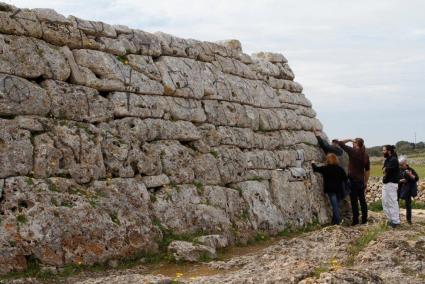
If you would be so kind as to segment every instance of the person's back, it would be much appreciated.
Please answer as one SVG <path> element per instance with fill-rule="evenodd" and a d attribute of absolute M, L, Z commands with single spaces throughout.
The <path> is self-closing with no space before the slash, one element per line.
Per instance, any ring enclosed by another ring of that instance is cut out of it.
<path fill-rule="evenodd" d="M 343 168 L 337 165 L 324 165 L 326 166 L 319 167 L 315 166 L 313 167 L 313 171 L 322 173 L 324 181 L 324 189 L 325 193 L 332 192 L 332 193 L 336 193 L 340 195 L 342 194 L 343 187 L 343 183 L 347 178 L 347 176 Z"/>

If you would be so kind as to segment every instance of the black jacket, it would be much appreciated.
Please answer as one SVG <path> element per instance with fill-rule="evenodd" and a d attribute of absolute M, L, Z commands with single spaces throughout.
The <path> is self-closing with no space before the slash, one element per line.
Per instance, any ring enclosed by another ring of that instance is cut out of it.
<path fill-rule="evenodd" d="M 325 193 L 333 193 L 342 194 L 343 188 L 343 184 L 347 180 L 347 176 L 343 168 L 337 165 L 333 165 L 319 166 L 312 164 L 313 170 L 314 172 L 318 172 L 322 174 L 324 179 L 324 189 Z"/>
<path fill-rule="evenodd" d="M 400 169 L 400 180 L 404 179 L 404 182 L 399 181 L 399 197 L 406 200 L 407 199 L 417 196 L 417 182 L 419 179 L 419 177 L 415 170 L 411 168 L 408 165 L 407 169 Z M 411 171 L 414 177 L 415 178 L 411 178 L 406 172 L 406 170 L 407 170 Z"/>
<path fill-rule="evenodd" d="M 388 157 L 384 162 L 384 167 L 383 165 L 384 173 L 383 182 L 384 184 L 389 183 L 394 183 L 398 184 L 399 182 L 399 164 L 397 156 L 391 155 L 393 156 Z"/>

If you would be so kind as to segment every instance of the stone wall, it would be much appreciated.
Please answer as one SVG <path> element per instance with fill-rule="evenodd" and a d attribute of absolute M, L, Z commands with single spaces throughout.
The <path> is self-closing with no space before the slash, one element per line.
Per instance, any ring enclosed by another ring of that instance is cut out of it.
<path fill-rule="evenodd" d="M 20 9 L 0 2 L 0 273 L 26 268 L 28 258 L 35 259 L 46 265 L 61 266 L 70 263 L 92 264 L 139 253 L 156 251 L 165 231 L 174 233 L 221 234 L 232 243 L 246 241 L 260 232 L 273 235 L 289 226 L 302 226 L 312 221 L 327 222 L 329 218 L 329 206 L 321 188 L 320 177 L 312 174 L 309 161 L 323 159 L 311 128 L 322 129 L 309 100 L 303 95 L 301 85 L 293 81 L 294 75 L 284 56 L 273 53 L 244 54 L 238 41 L 234 40 L 217 43 L 178 38 L 167 34 L 148 32 L 60 15 L 49 9 Z"/>

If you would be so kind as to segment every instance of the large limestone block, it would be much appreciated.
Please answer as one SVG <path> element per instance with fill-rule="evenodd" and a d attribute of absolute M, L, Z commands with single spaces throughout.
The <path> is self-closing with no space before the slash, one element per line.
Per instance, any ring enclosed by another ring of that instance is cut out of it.
<path fill-rule="evenodd" d="M 32 11 L 28 9 L 19 9 L 16 7 L 5 3 L 1 3 L 0 14 L 0 32 L 6 34 L 22 35 L 40 38 L 42 34 L 42 29 L 40 23 L 37 18 L 36 14 Z"/>
<path fill-rule="evenodd" d="M 280 72 L 279 77 L 280 78 L 289 80 L 293 80 L 295 77 L 294 73 L 293 72 L 289 65 L 290 64 L 284 63 L 278 63 L 276 64 L 278 67 Z"/>
<path fill-rule="evenodd" d="M 274 169 L 278 168 L 279 162 L 278 155 L 271 151 L 263 150 L 254 150 L 256 151 L 244 152 L 245 158 L 247 162 L 247 168 L 250 169 Z"/>
<path fill-rule="evenodd" d="M 146 118 L 162 118 L 168 108 L 165 98 L 161 96 L 145 95 L 140 95 L 132 93 L 118 92 L 114 92 L 108 95 L 108 99 L 111 100 L 114 110 L 114 116 L 117 118 L 133 116 L 133 117 Z"/>
<path fill-rule="evenodd" d="M 163 174 L 155 176 L 143 176 L 141 179 L 147 188 L 156 188 L 162 186 L 167 185 L 171 182 L 170 181 L 167 175 Z"/>
<path fill-rule="evenodd" d="M 135 70 L 145 75 L 151 79 L 157 81 L 161 81 L 161 75 L 156 65 L 155 65 L 151 56 L 147 56 L 132 54 L 131 54 L 127 56 L 128 62 L 129 65 Z"/>
<path fill-rule="evenodd" d="M 186 39 L 180 38 L 177 37 L 172 35 L 161 32 L 154 33 L 158 38 L 161 44 L 162 52 L 163 55 L 181 57 L 187 57 L 188 55 L 186 51 L 190 46 Z"/>
<path fill-rule="evenodd" d="M 240 103 L 258 107 L 271 108 L 279 105 L 279 101 L 274 89 L 269 86 L 266 82 L 258 80 L 251 80 L 228 74 L 221 75 L 219 74 L 210 73 L 210 77 L 215 78 L 212 83 L 210 92 L 207 97 L 210 99 L 214 99 Z"/>
<path fill-rule="evenodd" d="M 285 223 L 290 226 L 301 226 L 316 221 L 322 222 L 329 219 L 329 211 L 326 197 L 323 193 L 323 189 L 319 185 L 316 179 L 313 179 L 302 182 L 302 181 L 291 182 L 291 172 L 287 170 L 285 171 L 274 171 L 272 177 L 270 184 L 270 192 L 273 197 L 274 203 L 282 213 Z M 318 220 L 314 220 L 315 215 Z"/>
<path fill-rule="evenodd" d="M 277 233 L 285 228 L 285 221 L 282 214 L 273 202 L 273 198 L 269 191 L 269 181 L 246 181 L 235 184 L 242 192 L 243 199 L 248 203 L 249 218 L 254 229 L 270 233 Z"/>
<path fill-rule="evenodd" d="M 208 204 L 207 200 L 202 195 L 203 189 L 200 189 L 193 185 L 179 185 L 171 187 L 164 187 L 155 194 L 156 200 L 152 205 L 154 215 L 160 222 L 162 227 L 176 234 L 189 233 L 195 233 L 201 231 L 216 233 L 223 231 L 228 232 L 233 225 L 223 210 L 214 206 Z"/>
<path fill-rule="evenodd" d="M 111 258 L 130 256 L 139 251 L 155 251 L 156 246 L 155 239 L 159 237 L 158 231 L 151 222 L 148 211 L 149 195 L 143 184 L 133 179 L 114 179 L 110 181 L 96 181 L 91 187 L 83 187 L 68 179 L 58 178 L 53 178 L 45 180 L 33 179 L 26 177 L 15 177 L 6 179 L 5 188 L 6 195 L 0 207 L 5 214 L 2 223 L 7 225 L 0 227 L 0 240 L 7 237 L 10 242 L 4 246 L 5 249 L 18 248 L 18 252 L 15 256 L 27 257 L 32 256 L 39 260 L 44 264 L 55 266 L 62 266 L 66 264 L 84 264 L 88 265 L 106 261 Z M 19 268 L 15 263 L 8 261 L 13 268 Z M 0 253 L 0 264 L 4 260 L 4 254 Z"/>
<path fill-rule="evenodd" d="M 165 94 L 174 96 L 201 99 L 204 95 L 204 85 L 202 75 L 202 69 L 201 63 L 189 58 L 181 58 L 175 57 L 163 56 L 155 63 L 161 74 Z"/>
<path fill-rule="evenodd" d="M 214 65 L 218 67 L 223 73 L 227 73 L 242 77 L 249 79 L 257 79 L 256 75 L 250 67 L 243 63 L 238 60 L 232 58 L 224 57 L 217 55 L 216 56 L 216 61 L 214 61 Z"/>
<path fill-rule="evenodd" d="M 103 138 L 101 147 L 107 176 L 114 177 L 132 177 L 136 174 L 132 165 L 133 160 L 137 164 L 136 158 L 137 160 L 142 154 L 138 151 L 134 151 L 131 143 L 127 143 L 106 129 L 101 128 Z"/>
<path fill-rule="evenodd" d="M 185 120 L 199 123 L 201 122 L 205 122 L 207 118 L 204 110 L 202 102 L 198 100 L 185 98 L 165 96 L 164 99 L 167 104 L 166 107 L 167 107 L 166 112 L 168 112 L 171 119 L 178 120 Z"/>
<path fill-rule="evenodd" d="M 161 55 L 161 44 L 159 39 L 156 35 L 143 31 L 134 29 L 131 33 L 125 34 L 120 35 L 120 37 L 124 37 L 128 39 L 132 43 L 136 49 L 133 53 L 149 56 L 157 57 Z"/>
<path fill-rule="evenodd" d="M 197 181 L 203 184 L 212 184 L 216 185 L 221 183 L 220 173 L 218 169 L 218 163 L 217 159 L 211 153 L 199 155 L 194 158 L 194 165 L 195 165 L 194 169 L 195 177 Z"/>
<path fill-rule="evenodd" d="M 190 242 L 182 241 L 172 241 L 168 247 L 168 252 L 172 254 L 176 261 L 184 261 L 195 262 L 200 261 L 206 258 L 209 259 L 214 259 L 217 257 L 215 249 L 211 247 L 199 244 L 195 244 Z"/>
<path fill-rule="evenodd" d="M 259 128 L 259 112 L 256 108 L 249 106 L 245 106 L 237 103 L 233 103 L 224 101 L 208 100 L 204 100 L 203 104 L 207 117 L 207 122 L 217 125 L 228 126 L 234 126 L 250 128 L 256 130 Z"/>
<path fill-rule="evenodd" d="M 251 129 L 247 128 L 229 127 L 221 126 L 216 129 L 220 136 L 220 145 L 226 145 L 235 146 L 239 148 L 245 149 L 254 148 L 256 147 L 258 142 L 255 137 L 255 133 Z"/>
<path fill-rule="evenodd" d="M 306 98 L 304 94 L 300 93 L 292 93 L 286 90 L 282 89 L 279 89 L 277 93 L 280 102 L 284 103 L 293 104 L 299 106 L 303 106 L 311 108 L 312 105 L 310 101 Z"/>
<path fill-rule="evenodd" d="M 89 35 L 100 37 L 100 36 L 111 37 L 113 38 L 117 36 L 115 29 L 111 25 L 101 22 L 97 21 L 93 21 L 81 19 L 73 16 L 69 16 L 68 19 L 76 24 L 75 25 L 75 26 L 86 34 Z"/>
<path fill-rule="evenodd" d="M 256 72 L 260 73 L 262 76 L 266 76 L 279 77 L 280 73 L 279 67 L 276 65 L 268 61 L 262 60 L 255 60 L 254 63 L 249 66 L 250 68 Z"/>
<path fill-rule="evenodd" d="M 0 115 L 10 116 L 21 115 L 37 115 L 44 116 L 48 114 L 50 110 L 50 100 L 45 90 L 44 90 L 37 85 L 21 78 L 5 74 L 0 74 Z"/>
<path fill-rule="evenodd" d="M 88 122 L 92 123 L 106 121 L 113 118 L 112 106 L 109 100 L 99 95 L 98 91 L 94 89 L 82 86 L 74 85 L 59 81 L 47 80 L 42 83 L 42 87 L 47 90 L 47 92 L 51 100 L 52 113 L 54 117 L 61 119 L 69 119 L 71 120 Z"/>
<path fill-rule="evenodd" d="M 216 249 L 224 248 L 228 246 L 229 244 L 228 240 L 225 236 L 221 235 L 205 235 L 207 236 L 202 236 L 196 239 L 197 242 L 206 246 Z"/>
<path fill-rule="evenodd" d="M 112 102 L 114 109 L 114 113 L 115 117 L 123 117 L 132 116 L 142 118 L 167 118 L 173 120 L 185 120 L 195 122 L 203 122 L 207 119 L 201 102 L 197 100 L 175 97 L 163 96 L 141 95 L 131 93 L 115 92 L 107 96 Z"/>
<path fill-rule="evenodd" d="M 27 78 L 36 78 L 41 77 L 47 79 L 55 79 L 64 81 L 70 76 L 70 68 L 64 56 L 59 49 L 40 40 L 32 38 L 3 35 L 0 35 L 0 72 Z"/>
<path fill-rule="evenodd" d="M 260 52 L 252 54 L 252 57 L 256 59 L 260 59 L 271 62 L 272 63 L 285 63 L 289 62 L 287 60 L 282 54 L 269 52 Z"/>
<path fill-rule="evenodd" d="M 33 164 L 33 146 L 31 143 L 31 133 L 27 130 L 21 129 L 16 121 L 10 120 L 0 119 L 0 178 L 18 175 L 26 175 L 31 172 Z"/>
<path fill-rule="evenodd" d="M 125 118 L 111 122 L 112 126 L 117 128 L 118 135 L 125 141 L 142 142 L 140 141 L 168 140 L 191 141 L 199 140 L 201 137 L 193 123 L 186 121 L 171 121 L 159 119 L 144 119 L 144 120 L 136 118 Z"/>
<path fill-rule="evenodd" d="M 240 149 L 236 147 L 232 146 L 221 146 L 213 150 L 218 154 L 219 160 L 219 166 L 218 166 L 220 173 L 222 182 L 225 184 L 228 184 L 232 182 L 239 181 L 241 177 L 244 173 L 247 167 L 247 162 L 245 157 Z"/>
<path fill-rule="evenodd" d="M 86 183 L 100 178 L 105 177 L 105 169 L 102 156 L 101 145 L 102 138 L 99 129 L 90 124 L 70 122 L 63 121 L 58 124 L 52 124 L 48 132 L 38 135 L 34 137 L 34 175 L 37 177 L 46 177 L 54 175 L 70 175 L 77 183 Z"/>
<path fill-rule="evenodd" d="M 175 183 L 179 184 L 188 183 L 192 183 L 195 179 L 194 167 L 197 166 L 193 163 L 194 159 L 194 154 L 193 150 L 184 146 L 176 141 L 159 141 L 150 143 L 155 146 L 155 151 L 160 154 L 162 167 L 164 173 L 169 176 L 170 180 Z"/>
<path fill-rule="evenodd" d="M 75 72 L 81 72 L 82 82 L 77 81 L 76 83 L 82 84 L 103 91 L 125 91 L 146 94 L 156 94 L 161 95 L 163 92 L 163 88 L 161 84 L 136 71 L 129 66 L 118 60 L 114 55 L 94 50 L 79 49 L 81 50 L 73 50 L 73 54 L 75 61 L 79 66 L 79 70 Z"/>

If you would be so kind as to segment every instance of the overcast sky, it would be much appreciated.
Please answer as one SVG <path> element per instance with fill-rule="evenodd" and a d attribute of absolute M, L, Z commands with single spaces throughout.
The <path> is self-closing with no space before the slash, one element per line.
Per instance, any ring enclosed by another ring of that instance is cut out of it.
<path fill-rule="evenodd" d="M 2 0 L 15 6 L 28 8 L 43 7 L 52 8 L 65 15 L 74 15 L 86 19 L 103 21 L 112 24 L 121 24 L 151 32 L 161 31 L 181 37 L 212 41 L 235 38 L 241 40 L 244 52 L 272 51 L 282 53 L 287 57 L 298 81 L 304 86 L 304 92 L 311 101 L 329 137 L 341 138 L 364 137 L 367 146 L 380 145 L 404 140 L 413 141 L 416 132 L 417 141 L 425 141 L 425 0 L 359 0 L 355 1 L 333 0 L 237 0 L 233 1 L 179 0 L 168 1 L 156 0 L 56 0 L 52 1 L 32 0 Z"/>

